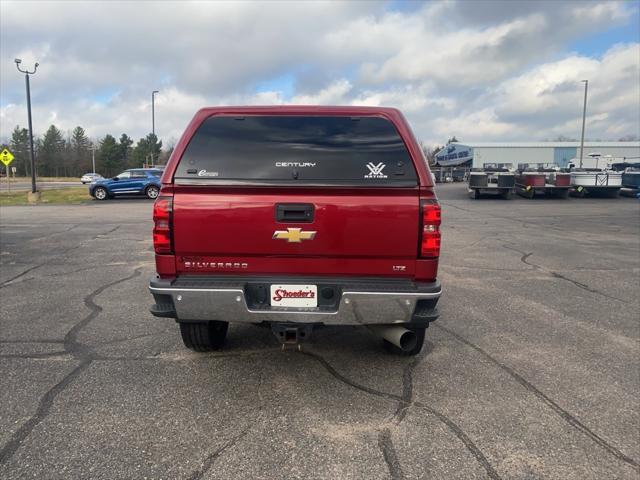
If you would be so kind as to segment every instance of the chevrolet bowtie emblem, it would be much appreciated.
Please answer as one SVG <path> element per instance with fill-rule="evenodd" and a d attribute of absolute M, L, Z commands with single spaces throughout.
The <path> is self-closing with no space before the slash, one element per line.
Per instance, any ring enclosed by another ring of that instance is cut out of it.
<path fill-rule="evenodd" d="M 299 243 L 303 240 L 313 240 L 316 234 L 316 231 L 304 231 L 299 228 L 287 228 L 287 231 L 281 230 L 276 230 L 273 235 L 272 239 L 279 239 L 286 240 L 290 243 Z"/>

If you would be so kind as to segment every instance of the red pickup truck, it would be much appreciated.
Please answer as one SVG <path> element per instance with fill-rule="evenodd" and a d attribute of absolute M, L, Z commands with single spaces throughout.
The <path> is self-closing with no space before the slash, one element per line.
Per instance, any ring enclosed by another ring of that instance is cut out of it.
<path fill-rule="evenodd" d="M 160 195 L 155 202 L 153 238 L 157 273 L 148 286 L 155 302 L 150 311 L 154 316 L 176 318 L 186 347 L 200 352 L 222 347 L 230 322 L 266 324 L 283 343 L 296 343 L 307 339 L 317 325 L 364 325 L 384 339 L 386 349 L 404 355 L 416 355 L 423 346 L 426 327 L 438 317 L 436 305 L 442 290 L 437 278 L 441 212 L 424 155 L 403 115 L 394 108 L 364 107 L 275 106 L 271 107 L 218 107 L 199 110 L 177 144 L 164 171 Z"/>

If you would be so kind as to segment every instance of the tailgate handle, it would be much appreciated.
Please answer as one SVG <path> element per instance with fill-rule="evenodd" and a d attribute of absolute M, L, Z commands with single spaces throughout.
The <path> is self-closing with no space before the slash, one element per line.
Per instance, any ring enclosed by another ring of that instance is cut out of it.
<path fill-rule="evenodd" d="M 284 204 L 276 204 L 276 221 L 279 222 L 304 223 L 309 223 L 313 222 L 314 212 L 314 204 Z"/>

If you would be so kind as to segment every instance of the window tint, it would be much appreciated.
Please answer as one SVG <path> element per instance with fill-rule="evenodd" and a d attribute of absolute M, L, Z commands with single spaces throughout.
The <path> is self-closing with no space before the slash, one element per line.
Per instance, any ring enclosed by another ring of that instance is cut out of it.
<path fill-rule="evenodd" d="M 155 177 L 159 177 L 158 178 L 162 176 L 162 171 L 158 170 L 159 171 L 149 171 L 150 174 Z"/>
<path fill-rule="evenodd" d="M 215 116 L 206 120 L 192 138 L 177 168 L 175 178 L 225 183 L 243 182 L 262 183 L 382 185 L 417 185 L 417 177 L 410 157 L 405 145 L 394 126 L 386 119 L 378 117 L 262 116 L 233 117 L 229 116 Z"/>
<path fill-rule="evenodd" d="M 131 176 L 133 177 L 131 178 L 146 178 L 146 174 L 144 172 L 140 171 L 133 171 Z"/>
<path fill-rule="evenodd" d="M 117 176 L 120 180 L 127 179 L 129 179 L 131 176 L 131 172 L 127 171 L 125 172 L 123 172 Z"/>

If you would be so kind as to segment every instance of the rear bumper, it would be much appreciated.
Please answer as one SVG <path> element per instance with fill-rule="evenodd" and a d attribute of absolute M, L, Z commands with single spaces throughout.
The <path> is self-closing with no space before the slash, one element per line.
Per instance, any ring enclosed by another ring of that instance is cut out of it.
<path fill-rule="evenodd" d="M 440 282 L 414 282 L 403 280 L 339 279 L 315 278 L 255 278 L 201 277 L 182 278 L 172 281 L 161 280 L 155 277 L 150 282 L 149 289 L 156 301 L 150 310 L 154 316 L 174 318 L 181 322 L 216 320 L 245 323 L 302 323 L 336 325 L 412 324 L 425 326 L 438 318 L 436 305 L 441 293 Z M 267 304 L 256 305 L 253 286 L 280 283 L 331 285 L 335 290 L 335 300 L 332 304 L 309 309 L 273 309 Z"/>

